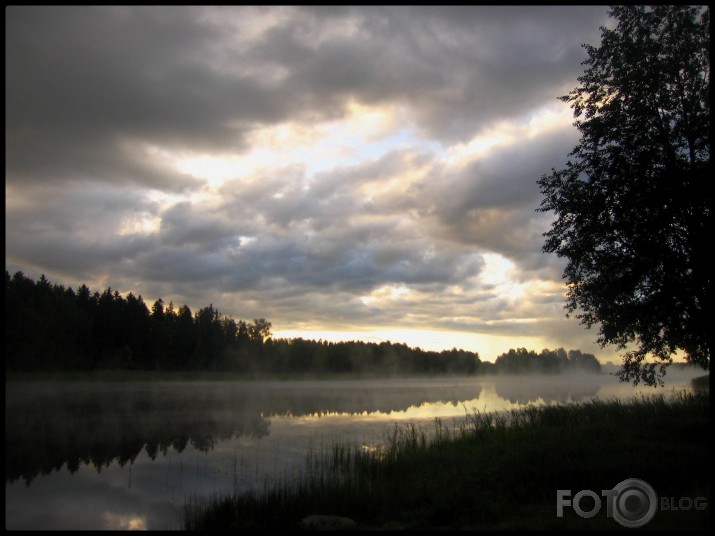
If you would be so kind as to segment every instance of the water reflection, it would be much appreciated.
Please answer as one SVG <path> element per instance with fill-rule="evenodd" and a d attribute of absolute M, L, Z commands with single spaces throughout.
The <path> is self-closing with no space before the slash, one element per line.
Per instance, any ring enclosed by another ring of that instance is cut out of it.
<path fill-rule="evenodd" d="M 121 466 L 134 462 L 143 449 L 152 461 L 160 453 L 165 455 L 170 447 L 181 453 L 189 443 L 198 451 L 205 452 L 213 448 L 217 442 L 237 435 L 266 436 L 270 422 L 239 398 L 203 385 L 179 384 L 88 384 L 67 383 L 47 384 L 8 384 L 6 394 L 6 482 L 21 478 L 29 485 L 38 474 L 47 474 L 65 467 L 74 474 L 82 464 L 90 465 L 99 472 L 114 462 Z"/>
<path fill-rule="evenodd" d="M 559 403 L 578 402 L 596 396 L 601 387 L 600 383 L 595 383 L 591 377 L 580 375 L 565 375 L 561 377 L 562 381 L 557 383 L 547 376 L 513 376 L 510 381 L 495 383 L 495 391 L 498 396 L 514 404 L 525 404 L 539 402 L 555 402 Z"/>
<path fill-rule="evenodd" d="M 233 383 L 179 382 L 149 383 L 12 383 L 6 388 L 6 482 L 22 478 L 29 485 L 37 475 L 59 470 L 64 466 L 74 474 L 83 463 L 100 471 L 115 462 L 122 466 L 133 463 L 143 449 L 152 461 L 161 453 L 164 457 L 171 448 L 180 453 L 189 444 L 202 453 L 213 449 L 217 442 L 240 436 L 262 437 L 269 434 L 272 416 L 388 414 L 432 402 L 457 402 L 478 397 L 481 387 L 472 383 L 461 385 L 453 381 L 407 380 L 365 382 L 237 382 Z"/>
<path fill-rule="evenodd" d="M 496 377 L 357 381 L 100 383 L 11 383 L 6 385 L 6 528 L 116 529 L 177 527 L 180 508 L 189 493 L 204 496 L 261 486 L 299 472 L 307 450 L 333 441 L 379 444 L 390 421 L 414 421 L 429 423 L 435 418 L 456 419 L 475 409 L 483 412 L 510 409 L 528 403 L 580 401 L 595 396 L 628 396 L 634 389 L 605 375 L 586 377 Z"/>

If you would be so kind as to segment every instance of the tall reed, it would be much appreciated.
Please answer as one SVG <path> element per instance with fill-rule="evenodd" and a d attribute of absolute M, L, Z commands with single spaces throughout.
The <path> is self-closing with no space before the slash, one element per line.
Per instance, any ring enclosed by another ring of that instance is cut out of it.
<path fill-rule="evenodd" d="M 384 441 L 378 445 L 344 444 L 323 445 L 307 454 L 305 470 L 296 483 L 267 486 L 261 491 L 215 498 L 203 504 L 189 500 L 184 511 L 185 529 L 293 529 L 306 514 L 330 514 L 353 517 L 361 528 L 585 528 L 618 528 L 605 516 L 587 521 L 574 515 L 565 520 L 554 517 L 556 489 L 607 489 L 627 478 L 639 478 L 651 484 L 660 494 L 676 496 L 709 495 L 710 442 L 709 437 L 709 399 L 706 395 L 684 393 L 673 396 L 645 396 L 627 400 L 594 400 L 582 403 L 535 406 L 499 413 L 468 411 L 463 420 L 449 424 L 436 419 L 431 427 L 410 423 L 386 429 Z M 663 515 L 658 523 L 697 527 L 703 522 L 698 512 L 688 512 L 681 518 Z"/>

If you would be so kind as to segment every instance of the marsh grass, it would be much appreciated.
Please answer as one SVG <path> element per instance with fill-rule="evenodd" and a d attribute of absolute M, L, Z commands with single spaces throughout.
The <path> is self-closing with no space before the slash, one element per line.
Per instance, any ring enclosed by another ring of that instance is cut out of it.
<path fill-rule="evenodd" d="M 628 478 L 638 478 L 649 483 L 660 497 L 705 497 L 709 505 L 710 444 L 709 433 L 709 399 L 706 395 L 683 393 L 669 397 L 653 396 L 630 399 L 528 407 L 497 414 L 471 410 L 463 421 L 449 426 L 435 420 L 433 430 L 410 424 L 387 430 L 382 446 L 327 444 L 307 454 L 305 470 L 297 482 L 286 482 L 259 491 L 216 497 L 206 503 L 191 498 L 184 507 L 183 527 L 190 530 L 294 529 L 303 517 L 312 514 L 328 514 L 352 517 L 360 528 L 435 529 L 622 529 L 602 512 L 591 519 L 582 519 L 567 508 L 563 518 L 556 518 L 556 489 L 605 491 Z M 646 528 L 705 528 L 709 526 L 709 508 L 703 511 L 658 512 Z"/>

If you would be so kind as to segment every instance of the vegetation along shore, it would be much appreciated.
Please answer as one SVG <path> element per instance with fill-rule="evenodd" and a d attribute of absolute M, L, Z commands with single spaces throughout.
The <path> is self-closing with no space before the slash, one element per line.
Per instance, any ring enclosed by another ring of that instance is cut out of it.
<path fill-rule="evenodd" d="M 563 508 L 563 517 L 557 517 L 557 490 L 570 490 L 571 496 L 581 490 L 609 490 L 627 478 L 636 478 L 648 483 L 658 495 L 657 511 L 644 529 L 704 529 L 710 526 L 710 486 L 711 454 L 709 399 L 707 391 L 694 394 L 655 395 L 627 400 L 599 400 L 567 405 L 530 406 L 503 414 L 471 413 L 461 425 L 450 428 L 435 420 L 433 431 L 411 426 L 396 427 L 387 434 L 385 446 L 379 450 L 366 450 L 357 445 L 334 445 L 308 455 L 304 476 L 298 481 L 267 488 L 260 492 L 218 497 L 206 504 L 192 499 L 185 504 L 183 524 L 187 530 L 296 529 L 306 517 L 318 514 L 350 519 L 358 529 L 561 529 L 598 530 L 623 528 L 603 508 L 591 518 L 579 517 L 571 507 Z M 594 499 L 585 496 L 578 504 L 582 511 L 592 511 L 596 506 Z"/>
<path fill-rule="evenodd" d="M 543 350 L 539 353 L 522 348 L 510 350 L 496 359 L 495 363 L 481 360 L 478 353 L 454 348 L 438 352 L 409 347 L 404 343 L 354 341 L 336 342 L 272 338 L 271 323 L 267 319 L 237 320 L 221 314 L 212 304 L 193 312 L 186 304 L 176 308 L 171 301 L 167 306 L 160 297 L 149 309 L 141 297 L 130 293 L 124 296 L 108 287 L 101 293 L 81 284 L 76 290 L 60 284 L 52 284 L 43 276 L 36 282 L 19 271 L 12 276 L 6 271 L 5 371 L 18 378 L 29 373 L 76 375 L 86 372 L 100 372 L 99 377 L 127 377 L 119 371 L 141 371 L 145 377 L 168 376 L 193 378 L 198 371 L 203 375 L 217 373 L 246 378 L 275 377 L 279 378 L 352 376 L 371 377 L 418 375 L 469 375 L 491 373 L 521 373 L 600 372 L 601 367 L 594 355 L 576 350 Z"/>

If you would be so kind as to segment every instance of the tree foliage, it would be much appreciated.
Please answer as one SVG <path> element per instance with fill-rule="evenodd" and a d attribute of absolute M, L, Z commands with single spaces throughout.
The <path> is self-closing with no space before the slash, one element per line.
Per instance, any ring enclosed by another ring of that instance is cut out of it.
<path fill-rule="evenodd" d="M 250 376 L 292 377 L 309 375 L 328 376 L 347 374 L 368 377 L 415 375 L 471 375 L 495 372 L 522 373 L 557 373 L 576 370 L 600 372 L 600 365 L 593 355 L 574 350 L 544 350 L 539 354 L 524 349 L 512 350 L 497 359 L 496 364 L 481 361 L 478 353 L 454 348 L 438 352 L 409 347 L 404 343 L 351 341 L 337 342 L 307 340 L 302 338 L 275 339 L 271 333 L 272 323 L 262 317 L 248 322 L 223 315 L 211 304 L 193 313 L 187 304 L 177 308 L 159 298 L 148 308 L 142 298 L 129 293 L 124 297 L 110 286 L 100 294 L 81 284 L 76 292 L 61 285 L 52 285 L 43 275 L 37 283 L 18 271 L 12 278 L 6 270 L 5 301 L 5 371 L 57 371 L 110 369 L 230 371 Z"/>
<path fill-rule="evenodd" d="M 149 309 L 141 297 L 130 293 L 125 296 L 109 287 L 102 292 L 93 292 L 84 284 L 75 292 L 60 285 L 52 285 L 43 275 L 37 283 L 19 271 L 12 276 L 6 271 L 5 298 L 5 366 L 8 371 L 123 369 L 164 370 L 222 370 L 248 374 L 288 376 L 310 374 L 398 375 L 403 374 L 475 374 L 481 363 L 478 354 L 462 350 L 430 352 L 400 344 L 353 341 L 335 343 L 297 339 L 272 339 L 272 323 L 263 318 L 246 321 L 224 316 L 211 304 L 194 312 L 186 305 L 175 308 L 172 301 L 168 306 L 159 297 Z"/>
<path fill-rule="evenodd" d="M 581 138 L 565 168 L 540 177 L 539 184 L 544 197 L 538 211 L 553 211 L 556 216 L 542 250 L 568 259 L 563 275 L 568 287 L 566 309 L 588 327 L 599 324 L 598 342 L 603 346 L 613 344 L 626 351 L 620 373 L 621 380 L 654 384 L 660 381 L 677 350 L 683 352 L 687 360 L 708 369 L 712 352 L 712 284 L 709 251 L 712 238 L 710 174 L 709 69 L 709 7 L 659 6 L 617 6 L 608 12 L 617 24 L 614 29 L 601 28 L 601 47 L 584 45 L 588 55 L 584 74 L 577 79 L 581 84 L 561 99 L 572 107 Z"/>
<path fill-rule="evenodd" d="M 544 349 L 539 353 L 522 348 L 509 350 L 496 358 L 494 366 L 496 372 L 514 374 L 529 373 L 550 374 L 568 372 L 586 372 L 597 373 L 601 371 L 601 365 L 593 354 L 584 353 L 579 350 L 566 350 L 562 348 L 555 350 Z"/>

